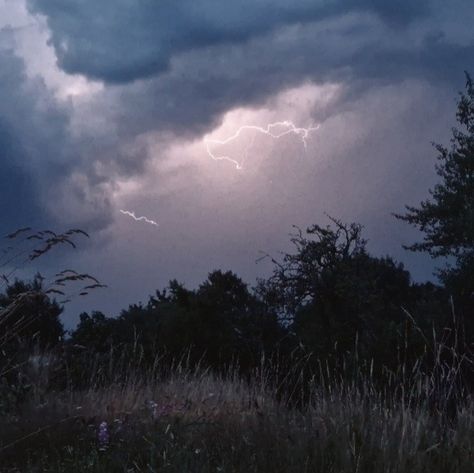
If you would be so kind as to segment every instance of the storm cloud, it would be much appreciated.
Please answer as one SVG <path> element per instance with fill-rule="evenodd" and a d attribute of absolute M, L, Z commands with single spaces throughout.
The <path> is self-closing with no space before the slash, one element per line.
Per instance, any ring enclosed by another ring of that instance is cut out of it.
<path fill-rule="evenodd" d="M 75 138 L 70 130 L 72 112 L 71 104 L 59 102 L 40 77 L 28 77 L 24 62 L 16 53 L 11 28 L 6 28 L 0 32 L 0 155 L 1 159 L 0 180 L 0 231 L 4 233 L 20 226 L 30 225 L 43 227 L 56 224 L 59 220 L 71 224 L 77 221 L 74 212 L 87 203 L 90 208 L 85 212 L 78 211 L 79 220 L 95 229 L 102 227 L 107 200 L 103 193 L 103 187 L 86 157 L 81 141 Z M 83 175 L 85 180 L 81 183 L 77 182 L 78 175 Z M 95 212 L 100 212 L 100 218 L 93 217 Z M 66 201 L 73 205 L 67 207 Z"/>
<path fill-rule="evenodd" d="M 387 2 L 383 0 L 284 1 L 240 0 L 231 3 L 213 0 L 154 1 L 110 0 L 0 0 L 0 201 L 3 232 L 25 224 L 78 226 L 95 233 L 102 247 L 87 255 L 79 253 L 78 261 L 96 268 L 121 296 L 110 300 L 131 300 L 176 276 L 193 284 L 215 267 L 234 268 L 249 280 L 262 273 L 253 265 L 259 250 L 276 251 L 286 248 L 287 234 L 293 223 L 304 226 L 324 218 L 324 212 L 366 224 L 371 248 L 379 254 L 389 252 L 407 261 L 418 278 L 428 277 L 433 266 L 425 260 L 404 255 L 400 245 L 416 235 L 389 215 L 407 204 L 416 204 L 436 181 L 432 140 L 446 143 L 454 121 L 455 97 L 463 85 L 463 70 L 473 70 L 474 46 L 474 10 L 468 0 L 445 2 L 438 0 Z M 231 152 L 240 152 L 239 146 L 251 155 L 241 175 L 227 162 L 214 163 L 206 153 L 202 138 L 211 133 L 222 138 L 248 122 L 261 125 L 290 118 L 300 126 L 322 125 L 308 143 L 307 151 L 293 138 L 278 144 L 249 135 Z M 160 223 L 158 228 L 144 229 L 139 223 L 125 220 L 119 209 L 126 208 Z M 124 286 L 117 274 L 130 266 L 131 257 L 141 274 L 135 284 Z M 140 251 L 129 254 L 131 242 L 139 242 Z M 101 251 L 108 261 L 97 259 Z"/>
<path fill-rule="evenodd" d="M 22 62 L 12 54 L 11 50 L 0 48 L 0 101 L 1 105 L 0 126 L 0 143 L 1 161 L 0 184 L 0 210 L 2 217 L 2 231 L 8 226 L 19 226 L 26 220 L 36 224 L 47 219 L 41 200 L 43 186 L 54 180 L 54 173 L 62 174 L 61 168 L 68 165 L 66 159 L 57 156 L 58 144 L 63 141 L 61 135 L 66 115 L 52 103 L 40 81 L 27 83 Z"/>
<path fill-rule="evenodd" d="M 378 0 L 325 1 L 317 0 L 301 0 L 294 2 L 283 0 L 241 0 L 229 3 L 216 0 L 185 0 L 177 2 L 173 0 L 160 1 L 106 0 L 100 2 L 77 0 L 66 2 L 59 0 L 29 0 L 31 11 L 46 15 L 52 33 L 51 37 L 61 68 L 70 73 L 80 73 L 92 78 L 114 83 L 121 83 L 152 76 L 169 68 L 171 60 L 176 54 L 220 44 L 240 44 L 287 25 L 311 23 L 352 11 L 373 12 L 391 24 L 402 25 L 429 12 L 429 2 L 425 0 L 413 2 L 407 0 L 395 3 Z"/>

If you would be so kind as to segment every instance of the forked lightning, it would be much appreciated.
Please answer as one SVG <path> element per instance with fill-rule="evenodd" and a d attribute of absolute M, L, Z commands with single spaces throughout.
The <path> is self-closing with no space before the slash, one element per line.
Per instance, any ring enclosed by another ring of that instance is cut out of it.
<path fill-rule="evenodd" d="M 292 121 L 286 120 L 283 121 L 271 123 L 264 127 L 253 125 L 243 125 L 231 136 L 224 140 L 204 138 L 206 149 L 209 156 L 216 161 L 223 160 L 233 163 L 238 170 L 242 169 L 242 163 L 226 155 L 217 155 L 212 152 L 211 147 L 225 145 L 237 139 L 243 131 L 252 130 L 269 136 L 275 139 L 277 139 L 290 134 L 296 134 L 301 140 L 305 149 L 307 148 L 307 139 L 310 133 L 319 129 L 319 125 L 307 128 L 297 127 Z M 276 128 L 285 128 L 278 133 L 272 131 Z"/>

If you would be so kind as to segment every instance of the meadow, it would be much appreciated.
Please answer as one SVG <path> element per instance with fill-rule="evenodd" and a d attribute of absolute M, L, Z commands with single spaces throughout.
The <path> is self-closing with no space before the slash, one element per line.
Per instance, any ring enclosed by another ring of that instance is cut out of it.
<path fill-rule="evenodd" d="M 190 366 L 187 357 L 170 364 L 158 357 L 150 368 L 137 366 L 131 359 L 117 354 L 102 366 L 93 357 L 87 370 L 91 378 L 82 389 L 72 387 L 52 388 L 57 371 L 65 368 L 57 355 L 38 353 L 23 365 L 22 374 L 29 382 L 20 403 L 18 397 L 7 398 L 8 389 L 1 390 L 2 427 L 0 431 L 0 472 L 330 472 L 338 473 L 370 472 L 443 472 L 471 473 L 474 463 L 474 402 L 471 393 L 463 386 L 460 374 L 460 360 L 454 357 L 451 364 L 442 361 L 442 355 L 433 370 L 425 372 L 420 368 L 423 363 L 375 377 L 372 364 L 336 370 L 327 365 L 307 366 L 308 360 L 296 360 L 292 380 L 305 378 L 305 390 L 297 383 L 286 383 L 289 372 L 275 377 L 275 360 L 263 360 L 250 376 L 240 376 L 238 367 L 229 367 L 226 372 L 218 374 L 202 366 Z M 438 346 L 439 354 L 447 347 Z M 280 389 L 284 385 L 293 389 Z"/>

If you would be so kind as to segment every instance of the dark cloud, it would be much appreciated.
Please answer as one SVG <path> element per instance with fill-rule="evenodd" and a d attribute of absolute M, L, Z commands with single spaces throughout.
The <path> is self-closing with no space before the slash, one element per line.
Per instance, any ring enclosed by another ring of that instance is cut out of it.
<path fill-rule="evenodd" d="M 30 9 L 46 16 L 59 65 L 68 73 L 77 73 L 120 85 L 108 88 L 98 97 L 93 114 L 103 113 L 116 128 L 112 131 L 120 138 L 101 146 L 100 159 L 110 161 L 117 172 L 141 172 L 147 156 L 143 149 L 132 157 L 123 152 L 123 144 L 133 142 L 138 135 L 151 131 L 169 132 L 182 137 L 191 137 L 202 134 L 218 123 L 222 114 L 234 106 L 255 106 L 283 88 L 295 86 L 307 80 L 319 83 L 330 81 L 346 84 L 346 100 L 380 83 L 395 82 L 409 78 L 422 78 L 429 81 L 445 80 L 457 84 L 474 51 L 474 37 L 468 45 L 453 42 L 428 21 L 436 0 L 387 2 L 383 0 L 316 1 L 310 0 L 291 2 L 284 0 L 239 0 L 230 4 L 215 0 L 155 1 L 110 0 L 92 1 L 29 0 Z M 415 20 L 429 22 L 418 29 L 412 25 Z"/>
<path fill-rule="evenodd" d="M 117 111 L 115 118 L 122 136 L 133 135 L 155 130 L 171 132 L 183 137 L 201 135 L 218 123 L 222 114 L 233 107 L 244 106 L 257 106 L 277 91 L 309 81 L 320 83 L 333 82 L 344 83 L 346 92 L 331 110 L 325 109 L 323 115 L 316 112 L 315 119 L 323 120 L 371 87 L 388 83 L 396 83 L 413 77 L 433 83 L 455 84 L 457 90 L 462 86 L 463 70 L 469 69 L 469 63 L 474 55 L 474 43 L 463 45 L 450 42 L 448 38 L 431 33 L 413 31 L 403 34 L 370 17 L 349 17 L 301 26 L 287 27 L 277 35 L 270 33 L 253 39 L 242 45 L 218 45 L 182 54 L 174 60 L 169 70 L 151 79 L 108 89 L 104 96 L 104 108 L 108 108 L 107 103 L 114 103 Z"/>
<path fill-rule="evenodd" d="M 344 2 L 340 2 L 340 8 L 351 8 L 362 11 L 372 11 L 376 13 L 389 23 L 395 25 L 400 25 L 408 22 L 414 19 L 422 17 L 426 15 L 430 12 L 430 0 L 409 1 L 405 0 L 400 1 L 372 0 L 351 0 Z"/>
<path fill-rule="evenodd" d="M 158 2 L 154 0 L 100 0 L 77 0 L 65 2 L 61 0 L 28 0 L 31 10 L 46 16 L 51 32 L 51 39 L 60 65 L 67 73 L 79 73 L 92 78 L 114 83 L 123 83 L 152 76 L 165 71 L 175 55 L 188 51 L 221 44 L 238 44 L 263 35 L 282 26 L 296 24 L 306 24 L 353 11 L 370 12 L 380 15 L 384 20 L 393 25 L 402 25 L 428 12 L 429 0 L 388 2 L 384 0 L 335 0 L 331 1 L 301 0 L 290 2 L 286 0 L 241 0 L 230 2 L 218 0 L 166 0 Z"/>
<path fill-rule="evenodd" d="M 5 234 L 13 229 L 18 228 L 26 224 L 31 225 L 38 224 L 42 212 L 39 204 L 38 206 L 38 192 L 34 180 L 30 174 L 19 166 L 18 161 L 25 157 L 19 148 L 18 144 L 12 136 L 8 126 L 0 119 L 0 157 L 1 161 L 0 184 L 0 213 L 2 217 L 0 221 L 0 234 Z"/>
<path fill-rule="evenodd" d="M 23 60 L 16 56 L 10 47 L 0 48 L 0 151 L 0 234 L 10 231 L 15 228 L 25 226 L 45 227 L 55 225 L 59 221 L 63 224 L 80 222 L 92 228 L 104 226 L 106 199 L 99 203 L 100 185 L 95 190 L 91 185 L 94 175 L 89 169 L 79 142 L 71 136 L 69 127 L 71 111 L 68 106 L 60 105 L 40 78 L 27 78 Z M 70 209 L 61 205 L 67 199 L 78 202 L 96 201 L 95 212 L 84 213 L 76 220 Z M 86 177 L 82 183 L 78 183 L 71 179 L 75 173 L 81 173 Z M 9 30 L 0 32 L 4 44 L 8 44 Z"/>
<path fill-rule="evenodd" d="M 0 49 L 0 101 L 1 105 L 0 114 L 0 161 L 1 165 L 0 180 L 0 213 L 3 217 L 0 221 L 0 232 L 3 233 L 19 226 L 32 225 L 47 222 L 48 218 L 44 211 L 40 201 L 40 184 L 35 178 L 35 154 L 41 152 L 38 148 L 42 140 L 40 136 L 36 135 L 32 127 L 36 128 L 31 115 L 37 104 L 35 96 L 39 91 L 31 90 L 29 94 L 24 88 L 26 80 L 22 62 L 9 51 Z M 46 130 L 49 117 L 45 114 L 43 126 Z M 36 166 L 43 166 L 47 163 L 36 163 Z"/>

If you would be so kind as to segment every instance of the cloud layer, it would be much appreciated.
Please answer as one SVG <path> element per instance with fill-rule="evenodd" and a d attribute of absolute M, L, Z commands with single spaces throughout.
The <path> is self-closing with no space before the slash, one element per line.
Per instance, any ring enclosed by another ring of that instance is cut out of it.
<path fill-rule="evenodd" d="M 2 232 L 26 224 L 72 226 L 101 231 L 102 247 L 110 261 L 97 267 L 107 281 L 130 264 L 124 258 L 129 244 L 148 234 L 134 258 L 144 278 L 120 292 L 130 300 L 139 288 L 155 284 L 156 265 L 165 279 L 178 274 L 194 282 L 215 266 L 236 267 L 248 278 L 260 273 L 252 264 L 259 250 L 283 250 L 290 224 L 310 225 L 326 212 L 366 223 L 376 251 L 397 253 L 403 240 L 415 236 L 389 216 L 406 203 L 417 204 L 434 182 L 432 140 L 446 142 L 454 117 L 456 92 L 463 87 L 463 69 L 472 70 L 474 53 L 473 12 L 469 0 L 455 0 L 448 5 L 440 0 L 388 2 L 384 0 L 316 1 L 240 0 L 229 3 L 215 0 L 132 0 L 0 0 L 0 204 Z M 250 135 L 231 152 L 253 152 L 240 176 L 230 163 L 213 162 L 205 152 L 204 137 L 208 134 L 222 140 L 244 124 L 262 125 L 289 118 L 298 126 L 321 125 L 305 156 L 298 141 L 290 138 L 279 145 Z M 120 207 L 157 221 L 160 227 L 145 230 L 119 213 Z M 416 259 L 409 259 L 421 278 L 428 273 Z"/>
<path fill-rule="evenodd" d="M 392 24 L 404 24 L 428 12 L 429 2 L 425 0 L 414 2 L 407 0 L 395 4 L 381 0 L 355 0 L 347 1 L 299 0 L 291 3 L 286 0 L 243 0 L 227 3 L 217 0 L 168 0 L 157 2 L 153 0 L 136 1 L 128 0 L 79 1 L 63 2 L 59 0 L 29 0 L 31 11 L 45 15 L 52 33 L 51 37 L 61 68 L 70 73 L 80 73 L 92 78 L 114 83 L 122 83 L 155 75 L 169 68 L 172 58 L 179 53 L 220 44 L 240 44 L 288 25 L 311 23 L 352 11 L 373 12 Z"/>

